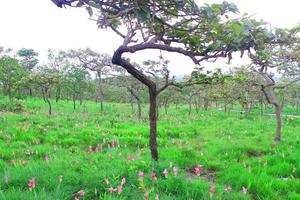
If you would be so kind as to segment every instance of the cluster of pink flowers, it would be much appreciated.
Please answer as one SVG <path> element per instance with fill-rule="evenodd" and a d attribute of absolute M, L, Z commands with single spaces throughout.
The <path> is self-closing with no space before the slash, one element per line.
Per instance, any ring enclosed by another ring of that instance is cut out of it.
<path fill-rule="evenodd" d="M 197 165 L 194 169 L 195 174 L 198 176 L 200 176 L 203 170 L 201 165 Z"/>
<path fill-rule="evenodd" d="M 121 181 L 121 184 L 119 185 L 115 188 L 111 186 L 108 190 L 110 194 L 113 194 L 114 192 L 118 192 L 119 196 L 123 191 L 123 186 L 126 182 L 126 178 L 124 176 Z M 110 183 L 108 179 L 105 179 L 105 184 L 108 185 L 110 184 L 108 183 Z"/>
<path fill-rule="evenodd" d="M 210 197 L 212 198 L 215 192 L 215 187 L 216 186 L 212 185 L 209 190 Z M 230 185 L 227 185 L 225 189 L 226 192 L 231 192 L 232 189 Z M 241 191 L 243 194 L 247 194 L 247 188 L 243 186 Z"/>

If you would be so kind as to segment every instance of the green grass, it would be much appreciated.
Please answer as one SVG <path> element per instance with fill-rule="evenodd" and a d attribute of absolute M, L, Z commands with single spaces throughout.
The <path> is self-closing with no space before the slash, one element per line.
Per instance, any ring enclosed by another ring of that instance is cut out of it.
<path fill-rule="evenodd" d="M 99 105 L 89 102 L 79 107 L 74 113 L 71 102 L 63 101 L 53 104 L 54 115 L 50 118 L 47 114 L 47 106 L 42 100 L 34 99 L 28 99 L 24 102 L 29 113 L 1 113 L 0 120 L 0 199 L 10 200 L 53 199 L 69 200 L 75 198 L 79 190 L 85 190 L 85 195 L 79 199 L 144 199 L 144 190 L 149 191 L 150 199 L 154 199 L 157 193 L 160 200 L 183 199 L 210 199 L 209 190 L 211 186 L 215 185 L 215 191 L 213 199 L 300 199 L 300 119 L 284 118 L 283 141 L 277 145 L 273 143 L 275 124 L 273 116 L 260 117 L 257 113 L 247 116 L 236 113 L 227 114 L 220 111 L 201 111 L 188 116 L 188 106 L 182 106 L 177 110 L 173 107 L 168 115 L 164 115 L 161 109 L 158 125 L 159 135 L 158 139 L 160 159 L 157 163 L 152 161 L 148 147 L 148 125 L 146 104 L 143 108 L 143 120 L 138 120 L 128 104 L 105 104 L 105 114 L 99 114 Z M 127 179 L 122 194 L 115 192 L 111 195 L 108 190 L 112 185 L 115 189 L 120 184 L 123 177 Z M 198 165 L 202 165 L 203 172 L 199 178 L 193 172 L 193 168 Z M 36 186 L 31 192 L 28 188 L 28 183 L 31 178 L 36 178 Z M 103 151 L 88 153 L 89 145 L 94 149 L 98 145 Z M 178 168 L 178 175 L 174 177 L 170 162 Z M 145 175 L 143 182 L 139 180 L 138 171 L 143 171 Z M 156 174 L 158 180 L 152 181 L 150 175 L 153 170 Z M 169 175 L 166 179 L 163 174 L 164 169 L 169 170 Z M 231 192 L 224 191 L 228 184 L 233 188 Z M 247 195 L 241 192 L 243 186 L 247 188 Z M 106 177 L 110 181 L 109 185 L 104 184 Z M 45 161 L 46 154 L 50 157 L 49 161 Z M 115 143 L 114 149 L 107 147 Z M 58 180 L 62 174 L 63 182 Z M 9 177 L 9 181 L 5 181 L 5 176 Z M 133 159 L 128 162 L 128 155 Z"/>

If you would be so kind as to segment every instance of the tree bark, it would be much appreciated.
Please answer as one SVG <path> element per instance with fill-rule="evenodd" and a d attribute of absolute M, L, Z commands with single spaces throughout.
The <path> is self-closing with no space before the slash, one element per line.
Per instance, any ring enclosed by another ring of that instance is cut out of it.
<path fill-rule="evenodd" d="M 281 105 L 278 103 L 274 103 L 275 110 L 276 114 L 277 123 L 276 134 L 275 141 L 280 141 L 281 137 L 282 122 L 281 111 Z"/>
<path fill-rule="evenodd" d="M 102 75 L 101 71 L 97 71 L 98 79 L 99 79 L 98 83 L 99 95 L 98 93 L 99 97 L 100 107 L 100 111 L 103 112 L 104 110 L 104 108 L 103 103 L 104 99 L 103 84 Z"/>
<path fill-rule="evenodd" d="M 277 98 L 274 89 L 275 91 L 275 83 L 272 78 L 269 77 L 269 75 L 264 73 L 262 75 L 266 81 L 268 83 L 269 87 L 262 87 L 262 91 L 263 91 L 268 102 L 273 105 L 275 109 L 277 125 L 276 126 L 276 135 L 274 140 L 276 141 L 280 141 L 281 139 L 282 120 L 281 112 L 281 106 Z"/>
<path fill-rule="evenodd" d="M 157 135 L 157 96 L 156 87 L 152 88 L 149 87 L 150 105 L 149 115 L 150 123 L 150 136 L 149 143 L 151 152 L 152 160 L 153 158 L 156 162 L 158 159 L 157 140 L 156 141 Z"/>
<path fill-rule="evenodd" d="M 189 115 L 191 115 L 192 107 L 192 99 L 189 99 Z"/>
<path fill-rule="evenodd" d="M 50 99 L 49 100 L 50 96 L 49 89 L 47 88 L 45 88 L 45 99 L 48 105 L 48 112 L 51 117 L 52 113 L 52 107 Z"/>
<path fill-rule="evenodd" d="M 137 100 L 138 114 L 138 118 L 140 118 L 141 120 L 142 114 L 141 104 L 141 100 L 139 97 Z"/>
<path fill-rule="evenodd" d="M 73 98 L 73 110 L 76 110 L 76 98 L 74 94 L 72 100 Z"/>
<path fill-rule="evenodd" d="M 45 93 L 43 87 L 42 90 L 42 95 L 44 102 L 47 102 L 46 99 Z"/>
<path fill-rule="evenodd" d="M 135 68 L 128 60 L 124 59 L 122 59 L 122 54 L 126 52 L 130 52 L 127 46 L 121 46 L 113 53 L 112 63 L 120 66 L 127 70 L 127 72 L 134 76 L 134 77 L 148 87 L 149 91 L 150 103 L 149 112 L 149 116 L 150 134 L 149 143 L 151 154 L 153 160 L 157 161 L 158 159 L 157 140 L 156 142 L 157 134 L 157 91 L 156 84 L 144 74 L 140 71 Z"/>
<path fill-rule="evenodd" d="M 61 88 L 62 87 L 58 86 L 56 92 L 56 101 L 55 99 L 56 103 L 59 101 L 61 94 Z"/>
<path fill-rule="evenodd" d="M 209 106 L 209 100 L 206 96 L 204 99 L 204 107 L 205 111 L 207 111 Z"/>

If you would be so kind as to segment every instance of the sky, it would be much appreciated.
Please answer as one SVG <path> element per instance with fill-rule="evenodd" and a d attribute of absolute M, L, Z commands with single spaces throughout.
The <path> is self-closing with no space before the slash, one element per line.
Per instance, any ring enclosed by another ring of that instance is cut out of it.
<path fill-rule="evenodd" d="M 16 50 L 22 48 L 32 48 L 39 52 L 41 61 L 46 63 L 47 53 L 47 49 L 58 49 L 81 48 L 89 47 L 99 52 L 113 54 L 114 50 L 121 44 L 122 40 L 115 34 L 109 30 L 98 29 L 96 23 L 90 20 L 88 15 L 85 9 L 75 8 L 61 9 L 57 7 L 49 0 L 0 0 L 0 46 L 7 48 L 12 48 Z M 257 19 L 263 19 L 268 22 L 274 27 L 280 27 L 289 28 L 300 22 L 300 0 L 228 0 L 228 2 L 232 2 L 236 4 L 241 12 L 250 14 Z M 170 67 L 172 74 L 177 75 L 181 75 L 190 73 L 194 67 L 193 63 L 187 58 L 181 55 L 164 53 L 164 57 L 171 60 Z M 140 62 L 147 59 L 155 59 L 160 53 L 152 50 L 136 54 L 130 57 L 133 61 Z M 201 3 L 218 3 L 223 2 L 220 0 L 195 0 Z M 222 60 L 213 65 L 220 67 L 227 67 L 224 60 Z M 231 65 L 239 65 L 242 61 L 236 59 Z M 213 64 L 204 64 L 211 66 Z"/>

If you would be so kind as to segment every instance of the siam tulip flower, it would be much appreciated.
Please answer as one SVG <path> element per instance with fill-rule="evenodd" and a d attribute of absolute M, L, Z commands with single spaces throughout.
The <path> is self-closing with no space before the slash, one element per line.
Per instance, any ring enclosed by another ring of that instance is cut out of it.
<path fill-rule="evenodd" d="M 178 172 L 176 167 L 173 167 L 173 172 L 174 176 L 177 176 Z"/>
<path fill-rule="evenodd" d="M 215 186 L 211 186 L 209 191 L 210 195 L 210 198 L 212 198 L 215 192 Z"/>
<path fill-rule="evenodd" d="M 49 155 L 46 155 L 44 159 L 47 163 L 49 160 Z"/>
<path fill-rule="evenodd" d="M 123 177 L 121 183 L 121 185 L 124 185 L 126 183 L 126 179 L 127 178 Z"/>
<path fill-rule="evenodd" d="M 123 190 L 123 186 L 122 185 L 118 185 L 120 186 L 117 186 L 118 194 L 121 194 Z"/>
<path fill-rule="evenodd" d="M 242 193 L 245 194 L 247 193 L 247 188 L 243 186 L 242 189 Z"/>
<path fill-rule="evenodd" d="M 105 184 L 108 185 L 109 185 L 109 180 L 107 179 L 105 179 Z"/>
<path fill-rule="evenodd" d="M 143 180 L 144 177 L 144 173 L 142 171 L 138 171 L 140 172 L 138 173 L 139 179 Z"/>
<path fill-rule="evenodd" d="M 151 178 L 152 180 L 156 180 L 157 178 L 155 172 L 152 172 L 151 174 Z"/>
<path fill-rule="evenodd" d="M 168 170 L 166 169 L 164 169 L 163 173 L 166 179 L 168 176 Z"/>
<path fill-rule="evenodd" d="M 97 146 L 95 149 L 95 152 L 99 152 L 99 148 Z"/>
<path fill-rule="evenodd" d="M 228 185 L 226 188 L 226 192 L 230 192 L 232 190 L 231 186 Z"/>
<path fill-rule="evenodd" d="M 61 174 L 59 177 L 59 182 L 61 183 L 63 180 L 63 176 Z"/>
<path fill-rule="evenodd" d="M 79 196 L 84 196 L 85 195 L 85 191 L 83 190 L 81 190 L 78 192 Z"/>
<path fill-rule="evenodd" d="M 201 165 L 199 166 L 200 165 L 196 166 L 194 170 L 196 175 L 199 176 L 200 176 L 202 172 L 202 168 Z"/>
<path fill-rule="evenodd" d="M 127 158 L 128 161 L 131 161 L 132 159 L 133 158 L 129 155 Z"/>
<path fill-rule="evenodd" d="M 109 188 L 109 192 L 111 195 L 114 191 L 114 188 L 112 187 Z"/>
<path fill-rule="evenodd" d="M 29 180 L 28 186 L 30 191 L 32 191 L 33 188 L 35 188 L 36 184 L 35 178 L 33 178 Z"/>

